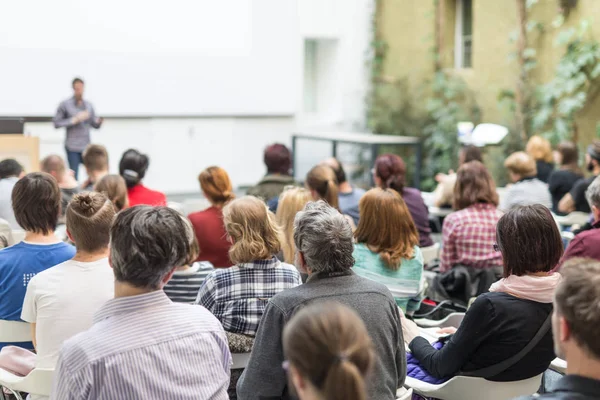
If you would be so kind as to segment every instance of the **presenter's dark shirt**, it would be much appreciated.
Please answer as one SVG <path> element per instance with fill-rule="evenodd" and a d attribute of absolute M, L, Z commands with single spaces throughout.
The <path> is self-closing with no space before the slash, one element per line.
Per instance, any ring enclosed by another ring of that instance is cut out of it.
<path fill-rule="evenodd" d="M 90 127 L 97 129 L 99 128 L 98 118 L 95 114 L 94 108 L 90 102 L 83 100 L 78 104 L 74 96 L 61 102 L 53 119 L 55 128 L 66 127 L 66 137 L 65 146 L 69 151 L 78 152 L 82 152 L 90 142 Z M 72 124 L 72 118 L 82 111 L 89 111 L 89 119 L 77 124 Z"/>

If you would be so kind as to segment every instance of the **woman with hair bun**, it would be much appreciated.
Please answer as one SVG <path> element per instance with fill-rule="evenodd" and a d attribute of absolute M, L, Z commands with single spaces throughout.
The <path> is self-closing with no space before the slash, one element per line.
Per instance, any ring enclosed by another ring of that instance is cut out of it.
<path fill-rule="evenodd" d="M 235 197 L 230 179 L 227 173 L 224 169 L 217 166 L 211 166 L 202 171 L 198 178 L 202 192 L 211 205 L 210 207 L 205 210 L 193 213 L 188 216 L 192 224 L 200 248 L 200 252 L 197 261 L 207 261 L 213 264 L 217 268 L 226 268 L 232 265 L 228 254 L 231 244 L 228 240 L 223 221 L 223 207 Z"/>
<path fill-rule="evenodd" d="M 366 379 L 376 360 L 373 345 L 363 322 L 353 310 L 339 303 L 317 303 L 300 310 L 285 327 L 283 334 L 283 347 L 286 360 L 284 366 L 300 400 L 367 400 Z"/>
<path fill-rule="evenodd" d="M 123 155 L 119 164 L 119 173 L 125 181 L 128 191 L 129 206 L 141 205 L 160 206 L 166 206 L 167 203 L 165 194 L 161 192 L 149 189 L 142 184 L 142 182 L 149 166 L 149 159 L 147 155 L 141 153 L 137 150 L 133 149 L 129 149 Z"/>

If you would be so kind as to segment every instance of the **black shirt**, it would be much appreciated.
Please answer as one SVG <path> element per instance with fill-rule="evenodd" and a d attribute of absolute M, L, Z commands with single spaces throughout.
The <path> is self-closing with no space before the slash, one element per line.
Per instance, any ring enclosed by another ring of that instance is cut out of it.
<path fill-rule="evenodd" d="M 595 178 L 593 175 L 592 177 L 581 179 L 574 184 L 573 187 L 569 193 L 570 193 L 575 205 L 575 211 L 583 212 L 587 213 L 591 213 L 591 210 L 586 198 L 585 193 L 590 184 L 592 183 Z"/>
<path fill-rule="evenodd" d="M 531 341 L 552 310 L 552 303 L 540 303 L 499 292 L 481 294 L 467 312 L 458 330 L 440 350 L 435 350 L 425 338 L 417 337 L 409 345 L 411 351 L 425 369 L 436 378 L 452 377 L 462 371 L 469 372 L 497 364 L 516 354 Z M 517 363 L 500 374 L 490 378 L 491 381 L 513 381 L 531 378 L 544 372 L 555 357 L 551 329 L 539 343 Z"/>
<path fill-rule="evenodd" d="M 538 160 L 537 162 L 536 160 L 537 174 L 537 178 L 541 181 L 545 183 L 548 183 L 549 178 L 554 169 L 554 164 L 543 161 Z"/>
<path fill-rule="evenodd" d="M 565 195 L 570 192 L 576 182 L 584 177 L 582 175 L 573 171 L 563 169 L 561 170 L 557 170 L 552 172 L 549 178 L 548 184 L 552 199 L 552 211 L 557 214 L 559 214 L 558 209 L 558 204 Z"/>
<path fill-rule="evenodd" d="M 518 400 L 538 399 L 581 400 L 585 400 L 600 399 L 600 381 L 575 375 L 568 375 L 563 377 L 556 383 L 553 391 L 549 393 L 537 396 L 527 396 L 518 398 Z"/>

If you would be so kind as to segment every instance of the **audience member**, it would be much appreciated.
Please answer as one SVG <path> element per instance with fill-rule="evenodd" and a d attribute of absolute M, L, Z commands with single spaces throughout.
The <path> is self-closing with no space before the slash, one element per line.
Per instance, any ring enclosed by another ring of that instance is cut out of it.
<path fill-rule="evenodd" d="M 359 201 L 364 194 L 365 190 L 353 186 L 348 182 L 346 174 L 342 164 L 335 158 L 330 158 L 324 161 L 324 164 L 332 168 L 335 174 L 338 185 L 339 208 L 342 213 L 350 216 L 353 220 L 355 225 L 358 225 L 359 221 Z"/>
<path fill-rule="evenodd" d="M 314 167 L 307 173 L 305 183 L 306 187 L 310 190 L 313 200 L 323 200 L 335 209 L 339 210 L 339 200 L 338 193 L 339 193 L 336 176 L 334 170 L 329 166 L 321 164 Z"/>
<path fill-rule="evenodd" d="M 600 343 L 598 339 L 600 332 L 600 263 L 594 260 L 586 259 L 574 259 L 566 263 L 561 273 L 563 278 L 556 291 L 554 299 L 554 308 L 552 322 L 555 352 L 562 359 L 567 361 L 567 374 L 554 384 L 552 392 L 540 395 L 522 398 L 522 400 L 529 399 L 542 399 L 587 400 L 598 399 L 600 392 Z"/>
<path fill-rule="evenodd" d="M 430 375 L 436 378 L 449 378 L 458 374 L 482 377 L 492 381 L 516 381 L 526 379 L 543 373 L 554 358 L 550 321 L 553 295 L 560 278 L 560 273 L 549 273 L 559 261 L 562 254 L 562 239 L 557 226 L 549 210 L 543 206 L 537 205 L 515 207 L 501 218 L 497 225 L 497 247 L 502 254 L 504 265 L 504 278 L 490 286 L 490 292 L 479 296 L 470 307 L 458 329 L 446 328 L 445 333 L 454 333 L 441 349 L 437 350 L 424 338 L 419 336 L 419 330 L 414 322 L 403 319 L 404 337 L 413 355 Z M 537 334 L 539 330 L 543 335 L 540 341 L 520 359 L 500 372 L 485 369 L 503 362 L 520 352 Z"/>
<path fill-rule="evenodd" d="M 552 150 L 550 142 L 546 139 L 538 135 L 534 135 L 528 140 L 526 147 L 527 154 L 535 161 L 537 174 L 536 175 L 537 179 L 545 183 L 549 183 L 549 178 L 554 169 Z"/>
<path fill-rule="evenodd" d="M 291 398 L 284 370 L 276 367 L 284 361 L 282 342 L 282 332 L 286 324 L 298 310 L 310 303 L 321 301 L 337 301 L 353 309 L 362 319 L 373 342 L 377 356 L 373 372 L 367 384 L 368 399 L 393 400 L 398 388 L 403 385 L 406 373 L 405 352 L 401 329 L 399 312 L 394 299 L 389 290 L 383 285 L 358 276 L 351 271 L 354 261 L 352 256 L 353 246 L 352 231 L 344 216 L 323 201 L 308 204 L 296 217 L 294 239 L 297 251 L 297 268 L 310 276 L 305 284 L 281 292 L 269 301 L 260 324 L 248 364 L 237 385 L 237 394 L 239 400 L 282 399 L 286 400 Z"/>
<path fill-rule="evenodd" d="M 120 161 L 119 168 L 119 173 L 125 180 L 128 190 L 128 200 L 131 207 L 138 205 L 165 206 L 167 203 L 166 197 L 164 193 L 147 188 L 142 183 L 149 166 L 149 160 L 148 156 L 134 149 L 129 149 L 123 155 Z"/>
<path fill-rule="evenodd" d="M 136 206 L 118 213 L 111 227 L 110 254 L 109 261 L 115 275 L 115 297 L 104 304 L 94 317 L 94 326 L 66 341 L 61 350 L 56 370 L 51 398 L 56 400 L 79 399 L 151 399 L 226 399 L 231 359 L 226 336 L 218 320 L 202 307 L 171 302 L 162 289 L 178 267 L 184 264 L 189 254 L 185 223 L 176 211 L 165 207 Z"/>
<path fill-rule="evenodd" d="M 295 264 L 295 253 L 296 251 L 293 237 L 294 233 L 294 223 L 295 217 L 298 212 L 303 210 L 307 203 L 312 200 L 311 194 L 307 189 L 299 187 L 290 187 L 283 192 L 280 196 L 276 216 L 277 222 L 280 226 L 282 230 L 282 247 L 283 259 L 287 264 Z"/>
<path fill-rule="evenodd" d="M 119 175 L 104 175 L 95 185 L 94 190 L 98 192 L 103 193 L 107 196 L 114 206 L 117 212 L 129 207 L 129 204 L 127 186 L 125 180 Z"/>
<path fill-rule="evenodd" d="M 60 223 L 64 223 L 64 219 L 68 204 L 76 193 L 80 191 L 79 186 L 71 170 L 67 170 L 64 160 L 59 155 L 51 155 L 44 158 L 41 163 L 41 170 L 49 174 L 55 178 L 61 191 L 61 216 L 59 220 Z"/>
<path fill-rule="evenodd" d="M 551 197 L 547 185 L 536 177 L 537 173 L 537 168 L 534 159 L 525 152 L 515 152 L 508 157 L 504 163 L 504 167 L 508 169 L 510 180 L 514 183 L 508 187 L 500 207 L 503 211 L 507 211 L 514 207 L 519 206 L 536 204 L 540 204 L 550 209 L 552 205 Z"/>
<path fill-rule="evenodd" d="M 7 159 L 0 161 L 0 218 L 6 220 L 13 230 L 17 230 L 21 229 L 16 220 L 11 202 L 11 197 L 12 191 L 17 181 L 24 176 L 24 171 L 22 166 L 14 159 Z"/>
<path fill-rule="evenodd" d="M 47 173 L 30 173 L 16 183 L 12 192 L 12 202 L 16 221 L 26 232 L 24 241 L 0 251 L 0 319 L 5 320 L 19 321 L 27 286 L 30 280 L 38 273 L 72 258 L 75 254 L 75 247 L 59 241 L 54 234 L 60 212 L 61 202 L 61 193 L 55 179 Z"/>
<path fill-rule="evenodd" d="M 8 247 L 13 244 L 14 244 L 14 240 L 12 232 L 12 229 L 10 225 L 6 220 L 2 219 L 0 219 L 0 249 Z"/>
<path fill-rule="evenodd" d="M 559 144 L 556 153 L 557 163 L 560 167 L 550 175 L 548 183 L 552 199 L 552 211 L 556 214 L 564 214 L 559 211 L 558 206 L 560 201 L 565 195 L 571 191 L 576 181 L 583 178 L 583 174 L 578 165 L 578 149 L 575 143 L 571 142 L 564 142 Z"/>
<path fill-rule="evenodd" d="M 267 147 L 264 152 L 264 162 L 267 168 L 267 174 L 254 186 L 248 189 L 247 194 L 260 198 L 266 201 L 279 196 L 286 186 L 293 185 L 298 185 L 291 174 L 292 164 L 292 155 L 289 149 L 283 144 L 276 143 Z"/>
<path fill-rule="evenodd" d="M 394 154 L 385 154 L 377 157 L 373 171 L 373 175 L 376 186 L 384 189 L 389 188 L 397 191 L 402 197 L 408 208 L 419 233 L 419 247 L 427 247 L 433 245 L 433 241 L 430 236 L 431 232 L 429 225 L 428 209 L 423 199 L 419 190 L 405 186 L 406 167 L 404 161 L 398 156 Z"/>
<path fill-rule="evenodd" d="M 449 174 L 439 174 L 435 177 L 438 184 L 434 192 L 433 201 L 434 206 L 448 208 L 452 207 L 453 202 L 454 188 L 456 181 L 456 173 L 450 170 Z M 471 161 L 478 161 L 483 163 L 483 157 L 480 148 L 473 145 L 468 145 L 461 148 L 459 155 L 459 167 Z"/>
<path fill-rule="evenodd" d="M 462 265 L 475 268 L 497 268 L 502 267 L 502 256 L 493 249 L 496 237 L 496 225 L 502 214 L 497 208 L 499 200 L 494 181 L 489 172 L 480 161 L 471 161 L 461 166 L 458 170 L 456 184 L 454 190 L 454 201 L 453 206 L 456 211 L 446 217 L 443 224 L 442 235 L 442 244 L 440 270 L 445 272 L 457 265 Z"/>
<path fill-rule="evenodd" d="M 31 324 L 33 341 L 37 353 L 36 368 L 54 368 L 63 342 L 78 333 L 87 330 L 92 326 L 93 316 L 105 302 L 114 297 L 114 277 L 108 262 L 109 230 L 115 214 L 115 209 L 104 194 L 93 192 L 84 192 L 74 196 L 67 209 L 67 234 L 76 247 L 76 255 L 71 259 L 41 272 L 32 278 L 28 284 L 21 315 L 21 319 Z M 33 396 L 32 399 L 44 398 Z"/>
<path fill-rule="evenodd" d="M 196 239 L 193 228 L 188 218 L 182 217 L 186 226 L 186 237 L 189 243 L 190 249 L 188 257 L 183 266 L 178 267 L 171 278 L 164 287 L 165 294 L 174 302 L 178 302 L 194 304 L 198 296 L 199 291 L 203 284 L 206 278 L 214 269 L 211 263 L 202 261 L 196 262 L 200 251 L 197 239 Z"/>
<path fill-rule="evenodd" d="M 195 233 L 200 249 L 199 260 L 204 260 L 210 262 L 217 268 L 231 267 L 232 263 L 229 257 L 229 251 L 231 244 L 227 237 L 223 220 L 223 214 L 222 210 L 225 205 L 235 197 L 229 177 L 226 171 L 219 167 L 214 166 L 208 168 L 201 172 L 198 178 L 203 193 L 207 200 L 210 202 L 211 206 L 205 210 L 190 214 L 189 218 L 194 228 Z"/>
<path fill-rule="evenodd" d="M 317 303 L 300 310 L 283 329 L 283 347 L 286 360 L 285 366 L 290 380 L 300 400 L 326 399 L 331 400 L 367 400 L 366 383 L 376 361 L 376 357 L 372 341 L 362 320 L 351 308 L 338 303 Z"/>
<path fill-rule="evenodd" d="M 592 229 L 586 230 L 579 233 L 574 238 L 569 244 L 563 256 L 561 264 L 571 258 L 580 257 L 595 259 L 600 261 L 600 177 L 597 177 L 588 187 L 586 194 L 592 212 L 593 218 Z"/>
<path fill-rule="evenodd" d="M 109 174 L 109 167 L 108 152 L 104 146 L 96 144 L 89 144 L 83 152 L 82 158 L 88 177 L 86 181 L 82 185 L 82 190 L 89 191 L 94 190 L 94 185 L 103 177 Z"/>
<path fill-rule="evenodd" d="M 575 183 L 569 193 L 566 194 L 560 201 L 558 205 L 559 212 L 567 214 L 575 211 L 587 213 L 592 212 L 586 198 L 585 193 L 588 187 L 597 176 L 600 175 L 600 140 L 595 140 L 592 144 L 588 146 L 585 158 L 586 166 L 587 170 L 592 173 L 593 176 L 586 178 L 582 178 Z"/>
<path fill-rule="evenodd" d="M 422 278 L 424 263 L 422 254 L 418 246 L 419 239 L 417 230 L 404 201 L 398 193 L 391 189 L 374 188 L 368 191 L 360 201 L 360 214 L 363 216 L 354 235 L 356 240 L 354 247 L 353 256 L 355 260 L 354 272 L 361 276 L 386 285 L 392 293 L 398 306 L 404 311 L 414 312 L 419 308 L 420 302 L 417 297 L 423 290 Z"/>
<path fill-rule="evenodd" d="M 227 332 L 254 336 L 269 299 L 285 289 L 292 288 L 301 284 L 300 274 L 294 266 L 280 262 L 275 256 L 281 249 L 281 233 L 274 219 L 274 215 L 269 211 L 263 201 L 253 196 L 245 196 L 229 203 L 223 210 L 225 227 L 232 244 L 229 254 L 231 260 L 235 265 L 231 268 L 216 270 L 208 276 L 198 295 L 197 303 L 205 307 L 219 319 Z"/>

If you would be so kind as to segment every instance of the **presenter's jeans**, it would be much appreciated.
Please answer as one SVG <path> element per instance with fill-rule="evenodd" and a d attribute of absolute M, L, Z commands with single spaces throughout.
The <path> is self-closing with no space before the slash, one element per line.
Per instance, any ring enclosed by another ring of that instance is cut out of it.
<path fill-rule="evenodd" d="M 80 164 L 82 164 L 82 152 L 79 152 L 71 151 L 65 148 L 67 156 L 67 160 L 69 165 L 69 168 L 74 171 L 76 181 L 78 178 L 78 173 Z"/>

